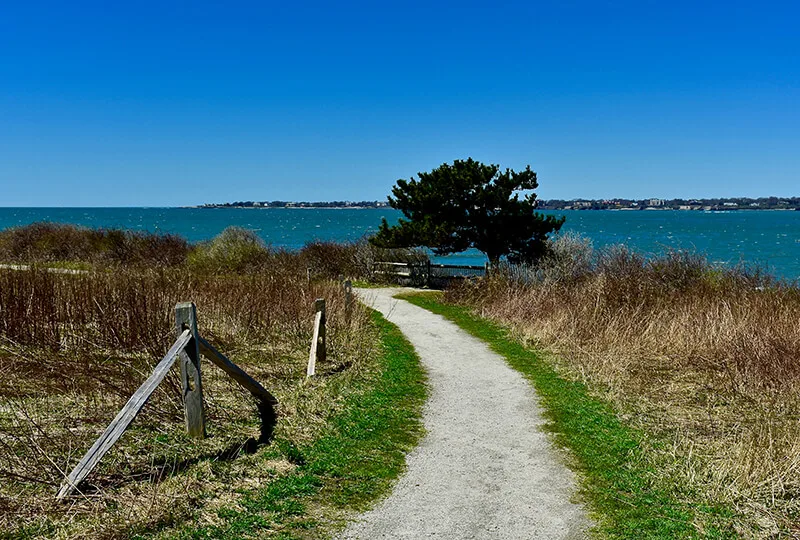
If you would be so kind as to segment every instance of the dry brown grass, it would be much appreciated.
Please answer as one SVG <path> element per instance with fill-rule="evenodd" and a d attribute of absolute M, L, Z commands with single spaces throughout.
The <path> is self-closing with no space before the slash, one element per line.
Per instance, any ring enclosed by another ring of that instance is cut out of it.
<path fill-rule="evenodd" d="M 694 489 L 710 500 L 724 502 L 740 512 L 742 534 L 757 537 L 785 534 L 800 535 L 800 289 L 745 269 L 725 270 L 712 267 L 701 257 L 675 252 L 650 261 L 619 248 L 597 253 L 584 240 L 569 238 L 560 241 L 551 257 L 537 268 L 509 268 L 478 284 L 466 284 L 447 293 L 448 300 L 473 306 L 483 315 L 510 325 L 523 340 L 554 352 L 561 369 L 589 383 L 590 387 L 610 398 L 630 423 L 655 435 L 654 457 L 664 477 Z"/>
<path fill-rule="evenodd" d="M 246 393 L 210 363 L 204 363 L 203 374 L 210 437 L 199 442 L 185 436 L 176 368 L 159 388 L 129 430 L 83 486 L 84 494 L 71 499 L 66 505 L 53 501 L 59 484 L 173 342 L 173 306 L 183 300 L 197 303 L 200 333 L 274 393 L 280 402 L 275 439 L 297 442 L 311 438 L 337 408 L 352 385 L 371 371 L 377 339 L 365 313 L 355 309 L 352 324 L 345 324 L 343 288 L 335 281 L 307 280 L 306 263 L 300 255 L 283 253 L 279 264 L 242 273 L 198 272 L 181 267 L 139 267 L 134 270 L 116 266 L 77 275 L 53 274 L 40 269 L 0 272 L 0 533 L 97 538 L 127 537 L 134 532 L 190 519 L 213 524 L 219 507 L 236 507 L 238 491 L 263 485 L 295 465 L 270 455 L 270 447 L 258 444 L 262 428 L 255 406 Z M 329 359 L 317 368 L 320 376 L 308 383 L 304 377 L 313 321 L 313 300 L 319 297 L 327 298 Z"/>
<path fill-rule="evenodd" d="M 91 229 L 68 224 L 45 222 L 38 222 L 26 226 L 10 228 L 0 231 L 0 261 L 5 262 L 49 262 L 76 261 L 96 263 L 113 263 L 129 265 L 149 265 L 172 266 L 183 263 L 191 248 L 187 241 L 179 236 L 167 234 L 153 234 L 115 229 Z"/>
<path fill-rule="evenodd" d="M 196 273 L 211 274 L 268 272 L 272 273 L 295 272 L 300 268 L 315 278 L 337 279 L 341 276 L 366 279 L 371 277 L 373 263 L 377 261 L 410 262 L 424 262 L 429 258 L 421 249 L 386 249 L 372 246 L 366 238 L 351 242 L 312 241 L 296 252 L 267 246 L 255 232 L 241 227 L 228 227 L 213 239 L 195 244 L 191 244 L 178 235 L 145 233 L 116 229 L 92 229 L 69 224 L 40 222 L 24 226 L 0 230 L 0 263 L 42 264 L 50 266 L 65 266 L 83 269 L 121 266 L 125 268 L 188 267 Z"/>

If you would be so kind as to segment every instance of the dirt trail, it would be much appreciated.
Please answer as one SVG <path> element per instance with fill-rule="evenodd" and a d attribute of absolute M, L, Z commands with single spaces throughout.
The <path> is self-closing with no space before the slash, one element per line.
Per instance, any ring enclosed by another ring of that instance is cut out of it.
<path fill-rule="evenodd" d="M 489 539 L 582 538 L 591 524 L 581 506 L 570 501 L 575 489 L 575 480 L 540 427 L 544 422 L 533 391 L 520 374 L 508 367 L 503 358 L 444 318 L 392 297 L 399 289 L 366 289 L 357 291 L 363 301 L 381 312 L 403 332 L 416 349 L 429 375 L 431 394 L 422 418 L 428 433 L 419 446 L 408 455 L 406 471 L 389 497 L 349 526 L 339 538 L 346 539 L 407 538 L 484 538 Z"/>

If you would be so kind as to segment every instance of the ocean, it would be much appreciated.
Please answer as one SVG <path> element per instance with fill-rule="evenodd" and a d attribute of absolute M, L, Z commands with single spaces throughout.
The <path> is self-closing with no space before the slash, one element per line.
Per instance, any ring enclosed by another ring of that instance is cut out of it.
<path fill-rule="evenodd" d="M 613 211 L 572 210 L 547 212 L 567 217 L 562 231 L 578 232 L 590 238 L 596 247 L 622 243 L 637 251 L 654 254 L 670 249 L 687 249 L 706 254 L 712 262 L 729 265 L 742 263 L 760 265 L 776 276 L 792 280 L 800 279 L 800 211 L 741 211 L 719 212 L 684 211 Z M 91 227 L 123 228 L 136 230 L 179 234 L 194 242 L 210 239 L 228 226 L 234 225 L 254 230 L 270 245 L 295 249 L 312 240 L 355 240 L 376 230 L 383 217 L 393 223 L 402 214 L 390 208 L 374 209 L 249 209 L 227 208 L 204 209 L 196 208 L 0 208 L 0 229 L 42 221 L 71 223 Z M 454 264 L 483 264 L 484 258 L 478 251 L 472 251 L 434 259 Z"/>

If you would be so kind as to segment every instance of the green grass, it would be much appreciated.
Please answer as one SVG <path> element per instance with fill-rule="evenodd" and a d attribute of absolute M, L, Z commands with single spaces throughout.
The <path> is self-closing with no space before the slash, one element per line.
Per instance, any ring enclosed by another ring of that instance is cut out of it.
<path fill-rule="evenodd" d="M 535 387 L 549 422 L 548 428 L 559 445 L 569 449 L 574 466 L 579 471 L 581 497 L 586 501 L 597 524 L 592 533 L 601 538 L 733 538 L 738 536 L 729 524 L 733 513 L 729 510 L 701 499 L 683 487 L 665 482 L 657 464 L 647 452 L 648 445 L 659 444 L 646 438 L 644 434 L 623 424 L 610 405 L 592 395 L 584 384 L 560 376 L 541 354 L 526 348 L 517 341 L 501 326 L 472 314 L 468 308 L 442 303 L 438 293 L 418 293 L 397 296 L 416 305 L 448 318 L 466 331 L 488 343 L 491 349 L 501 355 Z"/>
<path fill-rule="evenodd" d="M 381 496 L 386 495 L 405 466 L 405 456 L 417 443 L 424 431 L 421 421 L 421 411 L 427 396 L 426 378 L 413 348 L 394 325 L 388 322 L 377 312 L 372 312 L 373 323 L 379 328 L 384 351 L 381 360 L 381 369 L 346 401 L 344 409 L 331 420 L 327 429 L 315 440 L 300 446 L 286 440 L 275 440 L 263 459 L 283 459 L 297 465 L 292 471 L 277 478 L 264 488 L 246 493 L 237 508 L 224 509 L 218 512 L 218 525 L 202 527 L 184 527 L 165 536 L 176 538 L 198 538 L 229 539 L 255 537 L 288 538 L 324 537 L 343 525 L 346 518 L 354 512 L 365 510 Z"/>

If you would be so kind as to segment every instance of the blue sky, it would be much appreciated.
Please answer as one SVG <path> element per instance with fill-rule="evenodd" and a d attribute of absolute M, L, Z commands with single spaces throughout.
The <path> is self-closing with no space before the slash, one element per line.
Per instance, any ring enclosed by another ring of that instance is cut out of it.
<path fill-rule="evenodd" d="M 0 5 L 0 206 L 170 206 L 239 200 L 384 199 L 396 179 L 466 156 L 518 169 L 530 164 L 538 173 L 542 198 L 800 195 L 800 6 L 795 2 L 484 2 L 365 2 L 361 3 L 181 2 L 31 2 Z"/>

